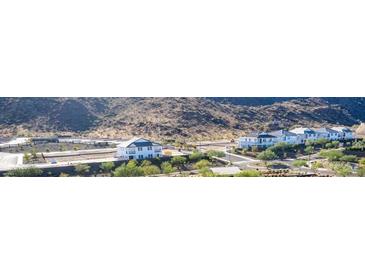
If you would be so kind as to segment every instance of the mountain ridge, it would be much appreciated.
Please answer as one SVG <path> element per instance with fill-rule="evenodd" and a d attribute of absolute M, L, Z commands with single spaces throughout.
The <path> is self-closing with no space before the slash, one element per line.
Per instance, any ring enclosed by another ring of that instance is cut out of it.
<path fill-rule="evenodd" d="M 0 135 L 6 136 L 25 135 L 37 135 L 59 133 L 68 133 L 86 136 L 109 138 L 118 138 L 138 135 L 147 137 L 197 139 L 233 138 L 252 130 L 271 130 L 296 126 L 326 126 L 339 125 L 353 126 L 365 120 L 365 98 L 361 97 L 218 97 L 70 97 L 0 97 Z"/>

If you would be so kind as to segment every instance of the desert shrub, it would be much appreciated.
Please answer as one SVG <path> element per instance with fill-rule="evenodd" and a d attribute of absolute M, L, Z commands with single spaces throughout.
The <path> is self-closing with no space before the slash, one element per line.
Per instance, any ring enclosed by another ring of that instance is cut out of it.
<path fill-rule="evenodd" d="M 208 152 L 207 150 L 207 156 L 211 159 L 213 157 L 224 157 L 225 155 L 226 154 L 222 151 L 213 150 L 209 150 Z"/>
<path fill-rule="evenodd" d="M 161 165 L 162 172 L 165 174 L 169 174 L 174 172 L 177 170 L 170 164 L 172 163 L 167 162 L 163 162 Z"/>
<path fill-rule="evenodd" d="M 365 167 L 365 158 L 361 158 L 358 162 L 360 167 Z"/>
<path fill-rule="evenodd" d="M 351 174 L 352 173 L 352 169 L 351 168 L 348 164 L 342 163 L 332 163 L 330 167 L 336 174 L 336 175 L 340 176 L 345 177 Z"/>
<path fill-rule="evenodd" d="M 181 156 L 176 156 L 172 158 L 171 161 L 172 166 L 176 167 L 181 173 L 181 170 L 184 166 L 186 163 L 186 158 Z"/>
<path fill-rule="evenodd" d="M 75 171 L 78 175 L 82 176 L 87 174 L 87 172 L 88 174 L 90 170 L 90 166 L 86 164 L 79 164 L 75 166 Z"/>
<path fill-rule="evenodd" d="M 355 162 L 353 163 L 357 162 L 357 157 L 354 155 L 345 155 L 341 157 L 340 160 L 340 161 L 347 162 Z"/>
<path fill-rule="evenodd" d="M 154 165 L 146 165 L 142 167 L 142 168 L 144 175 L 151 175 L 160 174 L 161 172 L 160 168 L 158 166 Z"/>
<path fill-rule="evenodd" d="M 193 153 L 189 155 L 189 160 L 193 161 L 197 161 L 201 160 L 204 156 L 205 155 L 201 152 L 197 151 L 193 151 Z"/>
<path fill-rule="evenodd" d="M 260 171 L 256 170 L 242 170 L 242 171 L 234 175 L 234 177 L 260 177 L 262 175 Z"/>
<path fill-rule="evenodd" d="M 114 168 L 115 166 L 114 162 L 103 162 L 102 164 L 101 162 L 100 168 L 103 172 L 107 173 L 111 172 Z"/>
<path fill-rule="evenodd" d="M 257 158 L 260 160 L 264 161 L 264 162 L 277 159 L 278 158 L 276 154 L 272 151 L 270 150 L 266 150 L 262 152 L 257 155 Z"/>
<path fill-rule="evenodd" d="M 330 161 L 338 161 L 344 156 L 342 151 L 336 150 L 321 150 L 319 154 L 319 156 L 327 159 Z"/>
<path fill-rule="evenodd" d="M 207 167 L 204 167 L 199 170 L 199 174 L 203 177 L 213 177 L 215 176 L 213 172 Z"/>
<path fill-rule="evenodd" d="M 9 171 L 5 173 L 5 176 L 8 177 L 37 177 L 41 176 L 43 172 L 41 169 L 34 167 L 29 167 L 27 168 L 17 168 Z"/>
<path fill-rule="evenodd" d="M 210 162 L 207 160 L 201 160 L 197 162 L 194 166 L 195 169 L 200 169 L 205 168 L 209 166 L 210 166 Z"/>
<path fill-rule="evenodd" d="M 293 166 L 297 167 L 301 167 L 306 165 L 307 163 L 307 161 L 305 160 L 299 160 L 301 159 L 293 161 Z"/>
<path fill-rule="evenodd" d="M 134 177 L 143 176 L 144 174 L 144 173 L 141 167 L 138 166 L 136 161 L 134 160 L 132 160 L 127 163 L 129 164 L 123 164 L 114 170 L 113 175 L 117 177 Z"/>
<path fill-rule="evenodd" d="M 360 177 L 365 177 L 365 167 L 359 167 L 357 170 L 357 175 Z"/>

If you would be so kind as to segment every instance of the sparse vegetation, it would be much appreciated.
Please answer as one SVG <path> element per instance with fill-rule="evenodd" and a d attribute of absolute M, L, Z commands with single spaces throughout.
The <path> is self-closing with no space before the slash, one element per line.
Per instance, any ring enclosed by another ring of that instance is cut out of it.
<path fill-rule="evenodd" d="M 274 160 L 278 158 L 276 154 L 271 150 L 266 150 L 262 152 L 257 155 L 257 158 L 260 160 L 264 161 L 265 165 L 267 165 L 267 161 L 269 161 Z"/>
<path fill-rule="evenodd" d="M 340 163 L 332 163 L 330 166 L 332 170 L 336 173 L 336 175 L 343 177 L 347 177 L 348 176 L 352 173 L 352 169 L 351 168 L 348 164 L 338 162 Z"/>
<path fill-rule="evenodd" d="M 101 162 L 100 169 L 103 170 L 101 171 L 105 173 L 109 173 L 114 169 L 115 165 L 114 162 L 103 162 L 102 164 Z"/>
<path fill-rule="evenodd" d="M 116 177 L 137 177 L 145 175 L 142 168 L 138 166 L 137 161 L 133 160 L 130 160 L 126 165 L 125 163 L 118 167 L 114 170 L 113 175 Z"/>
<path fill-rule="evenodd" d="M 195 164 L 194 167 L 196 169 L 202 169 L 210 166 L 212 164 L 207 160 L 201 160 Z"/>
<path fill-rule="evenodd" d="M 8 177 L 37 177 L 41 176 L 43 172 L 41 169 L 34 167 L 29 167 L 27 168 L 19 168 L 11 170 L 5 173 L 5 176 Z"/>
<path fill-rule="evenodd" d="M 340 161 L 343 156 L 344 158 L 344 155 L 342 151 L 338 150 L 321 150 L 319 154 L 319 156 L 327 159 L 330 161 Z"/>
<path fill-rule="evenodd" d="M 81 176 L 85 176 L 88 172 L 89 174 L 90 168 L 90 166 L 86 164 L 79 164 L 75 166 L 75 170 L 76 174 L 80 175 Z"/>
<path fill-rule="evenodd" d="M 175 172 L 176 170 L 171 164 L 170 162 L 163 162 L 161 165 L 162 172 L 165 174 L 169 174 Z"/>
<path fill-rule="evenodd" d="M 254 170 L 244 170 L 234 175 L 234 177 L 258 177 L 262 176 L 262 173 L 260 171 Z"/>
<path fill-rule="evenodd" d="M 171 161 L 172 166 L 176 167 L 179 171 L 181 174 L 182 169 L 186 163 L 187 161 L 185 157 L 180 156 L 176 156 L 172 158 Z"/>
<path fill-rule="evenodd" d="M 189 155 L 189 160 L 193 161 L 197 161 L 201 160 L 204 156 L 204 154 L 202 152 L 198 151 L 193 151 L 193 153 Z"/>
<path fill-rule="evenodd" d="M 293 161 L 293 166 L 298 167 L 298 168 L 301 167 L 305 166 L 307 163 L 307 161 L 305 160 L 299 160 L 301 159 Z"/>
<path fill-rule="evenodd" d="M 212 159 L 214 157 L 224 157 L 225 155 L 225 153 L 221 151 L 212 150 L 208 150 L 210 151 L 207 151 L 207 157 L 208 155 L 209 159 Z"/>

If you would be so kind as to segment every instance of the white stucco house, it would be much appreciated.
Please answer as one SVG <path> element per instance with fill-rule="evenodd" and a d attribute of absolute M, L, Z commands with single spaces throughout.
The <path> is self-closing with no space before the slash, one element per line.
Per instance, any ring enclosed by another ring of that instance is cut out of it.
<path fill-rule="evenodd" d="M 138 160 L 155 158 L 162 157 L 162 145 L 154 142 L 147 139 L 141 138 L 133 138 L 129 140 L 121 143 L 117 146 L 117 150 L 116 157 L 122 160 L 134 160 L 132 159 Z"/>
<path fill-rule="evenodd" d="M 355 138 L 355 136 L 354 132 L 350 129 L 346 127 L 333 127 L 330 129 L 337 131 L 339 134 L 339 139 L 344 140 L 350 140 Z"/>
<path fill-rule="evenodd" d="M 269 134 L 274 136 L 277 138 L 276 141 L 277 142 L 284 142 L 290 144 L 300 144 L 301 142 L 301 138 L 296 134 L 286 130 L 276 130 L 278 131 L 273 131 L 269 132 Z"/>
<path fill-rule="evenodd" d="M 326 127 L 322 128 L 314 129 L 314 131 L 318 134 L 318 138 L 321 139 L 321 138 L 329 140 L 339 140 L 340 138 L 340 133 L 337 131 L 330 128 L 327 128 Z"/>
<path fill-rule="evenodd" d="M 306 140 L 310 140 L 314 141 L 319 139 L 319 135 L 313 129 L 309 128 L 305 128 L 301 127 L 302 128 L 296 128 L 289 131 L 291 132 L 298 135 L 298 137 L 299 143 L 304 144 Z"/>
<path fill-rule="evenodd" d="M 305 144 L 307 140 L 315 141 L 322 138 L 332 141 L 333 140 L 349 140 L 355 138 L 355 134 L 348 128 L 344 127 L 322 128 L 315 129 L 300 127 L 302 128 L 296 128 L 289 131 L 285 130 L 280 130 L 268 132 L 257 132 L 251 133 L 246 136 L 240 137 L 238 141 L 238 148 L 250 148 L 255 146 L 260 147 L 268 147 L 276 144 L 277 143 L 283 142 L 294 145 L 295 144 Z"/>
<path fill-rule="evenodd" d="M 274 145 L 277 141 L 277 140 L 276 136 L 268 134 L 267 132 L 255 132 L 251 133 L 246 136 L 239 138 L 238 145 L 239 148 L 247 148 L 255 146 L 260 147 L 268 147 Z"/>

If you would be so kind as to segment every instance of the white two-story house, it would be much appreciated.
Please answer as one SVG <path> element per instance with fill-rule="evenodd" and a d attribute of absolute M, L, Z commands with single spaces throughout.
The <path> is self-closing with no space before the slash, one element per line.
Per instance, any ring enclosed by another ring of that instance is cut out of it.
<path fill-rule="evenodd" d="M 133 138 L 133 139 L 123 142 L 117 146 L 117 150 L 116 157 L 122 160 L 134 160 L 132 159 L 138 160 L 155 158 L 162 157 L 162 145 L 143 138 Z"/>
<path fill-rule="evenodd" d="M 352 130 L 346 127 L 333 127 L 332 130 L 334 130 L 338 132 L 339 134 L 339 139 L 342 140 L 350 140 L 355 138 L 355 135 Z"/>
<path fill-rule="evenodd" d="M 329 140 L 339 140 L 340 138 L 340 133 L 337 131 L 330 128 L 317 128 L 319 129 L 314 129 L 314 130 L 318 135 L 319 138 L 321 138 Z"/>
<path fill-rule="evenodd" d="M 277 138 L 276 141 L 277 143 L 282 142 L 290 144 L 300 144 L 301 142 L 301 140 L 298 135 L 289 131 L 285 130 L 276 130 L 278 131 L 273 131 L 269 132 L 269 134 L 274 136 Z"/>
<path fill-rule="evenodd" d="M 307 128 L 296 128 L 289 131 L 297 135 L 298 135 L 298 142 L 299 144 L 303 144 L 307 141 L 305 140 L 310 140 L 314 141 L 319 139 L 319 135 L 313 129 Z"/>
<path fill-rule="evenodd" d="M 238 145 L 239 148 L 247 148 L 256 146 L 259 147 L 268 147 L 274 145 L 277 141 L 277 140 L 276 136 L 268 134 L 269 133 L 263 132 L 253 132 L 255 133 L 251 133 L 246 136 L 239 138 Z"/>

